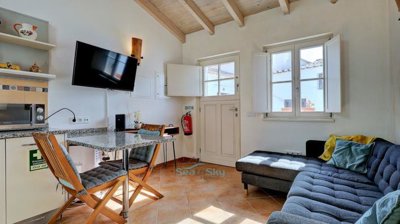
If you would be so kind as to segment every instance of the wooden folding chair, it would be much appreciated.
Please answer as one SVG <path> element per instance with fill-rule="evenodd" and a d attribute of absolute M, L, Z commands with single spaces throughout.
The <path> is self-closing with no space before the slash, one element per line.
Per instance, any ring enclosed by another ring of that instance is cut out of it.
<path fill-rule="evenodd" d="M 152 146 L 147 146 L 131 150 L 129 158 L 129 179 L 131 187 L 138 184 L 134 191 L 129 200 L 129 205 L 131 206 L 136 198 L 140 194 L 142 189 L 144 189 L 152 193 L 156 197 L 146 194 L 147 197 L 157 200 L 163 197 L 163 195 L 148 184 L 146 182 L 150 176 L 155 165 L 156 160 L 160 149 L 161 144 L 157 144 Z M 143 124 L 141 128 L 138 133 L 143 135 L 164 136 L 165 126 L 163 125 Z M 122 167 L 122 160 L 116 160 L 114 161 L 104 162 L 107 164 L 114 165 L 112 166 Z M 121 201 L 114 199 L 117 202 L 121 203 Z"/>
<path fill-rule="evenodd" d="M 122 184 L 126 178 L 126 171 L 112 166 L 104 165 L 85 172 L 80 175 L 77 171 L 71 159 L 64 146 L 58 143 L 54 135 L 43 133 L 33 133 L 33 136 L 38 147 L 49 168 L 55 177 L 67 192 L 71 195 L 67 202 L 54 214 L 48 223 L 56 223 L 57 220 L 66 208 L 73 202 L 76 197 L 94 210 L 90 215 L 86 221 L 86 223 L 94 223 L 96 218 L 100 213 L 106 216 L 116 223 L 124 223 L 127 221 L 118 214 L 105 206 L 107 202 L 111 199 L 113 195 Z M 96 174 L 108 175 L 107 181 L 103 181 L 96 177 Z M 101 199 L 96 196 L 95 193 L 107 190 L 105 196 Z"/>

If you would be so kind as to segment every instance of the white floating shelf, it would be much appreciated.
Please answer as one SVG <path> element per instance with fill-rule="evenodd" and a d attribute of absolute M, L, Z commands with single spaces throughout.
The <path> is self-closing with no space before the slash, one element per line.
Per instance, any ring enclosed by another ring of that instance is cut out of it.
<path fill-rule="evenodd" d="M 37 79 L 48 80 L 55 79 L 56 77 L 56 75 L 51 74 L 39 73 L 24 71 L 15 70 L 7 69 L 0 69 L 0 76 L 7 76 L 17 78 L 22 78 Z"/>
<path fill-rule="evenodd" d="M 49 50 L 55 47 L 55 45 L 43 42 L 32 40 L 26 39 L 21 37 L 0 32 L 0 42 L 4 42 L 18 45 L 25 46 L 37 49 L 45 50 Z"/>

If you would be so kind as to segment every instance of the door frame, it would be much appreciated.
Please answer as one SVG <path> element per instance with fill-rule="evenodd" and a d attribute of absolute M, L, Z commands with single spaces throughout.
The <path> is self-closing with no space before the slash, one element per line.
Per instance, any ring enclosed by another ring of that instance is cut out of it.
<path fill-rule="evenodd" d="M 238 143 L 238 154 L 236 160 L 240 158 L 241 156 L 241 117 L 240 84 L 240 52 L 236 52 L 231 54 L 225 54 L 220 56 L 205 58 L 198 60 L 198 64 L 202 67 L 202 92 L 203 96 L 199 98 L 198 102 L 199 110 L 198 122 L 199 122 L 199 133 L 198 139 L 200 151 L 198 155 L 201 162 L 204 146 L 204 122 L 203 124 L 204 116 L 204 110 L 203 105 L 205 102 L 228 101 L 236 101 L 238 104 L 238 116 L 239 120 L 238 125 L 238 136 L 239 134 Z M 235 95 L 229 96 L 214 96 L 204 97 L 204 66 L 223 63 L 235 61 Z M 216 163 L 216 164 L 228 166 L 234 166 L 234 163 Z"/>

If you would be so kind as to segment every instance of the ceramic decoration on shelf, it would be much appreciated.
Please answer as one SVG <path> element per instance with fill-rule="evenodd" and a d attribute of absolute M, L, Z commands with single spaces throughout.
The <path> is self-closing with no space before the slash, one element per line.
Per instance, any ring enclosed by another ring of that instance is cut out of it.
<path fill-rule="evenodd" d="M 15 30 L 19 35 L 19 36 L 23 38 L 32 40 L 36 40 L 38 35 L 36 31 L 37 31 L 38 27 L 34 25 L 27 23 L 17 23 L 13 25 Z"/>
<path fill-rule="evenodd" d="M 11 64 L 10 62 L 5 62 L 7 63 L 0 63 L 0 68 L 3 69 L 19 70 L 21 70 L 20 67 L 21 66 Z"/>
<path fill-rule="evenodd" d="M 40 68 L 36 63 L 36 62 L 30 67 L 29 71 L 31 72 L 40 73 L 41 72 Z"/>

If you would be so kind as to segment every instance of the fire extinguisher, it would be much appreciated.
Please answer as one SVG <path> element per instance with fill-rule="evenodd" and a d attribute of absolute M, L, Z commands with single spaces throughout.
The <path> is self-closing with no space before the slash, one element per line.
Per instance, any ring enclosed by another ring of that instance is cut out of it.
<path fill-rule="evenodd" d="M 191 135 L 193 134 L 192 125 L 192 117 L 190 113 L 190 111 L 188 112 L 182 116 L 181 120 L 181 124 L 183 129 L 184 135 Z"/>

